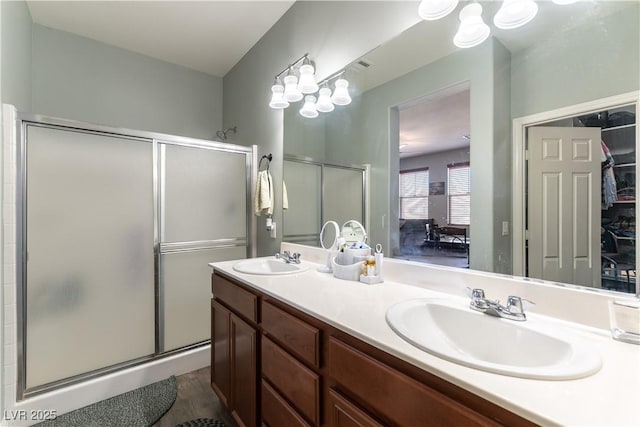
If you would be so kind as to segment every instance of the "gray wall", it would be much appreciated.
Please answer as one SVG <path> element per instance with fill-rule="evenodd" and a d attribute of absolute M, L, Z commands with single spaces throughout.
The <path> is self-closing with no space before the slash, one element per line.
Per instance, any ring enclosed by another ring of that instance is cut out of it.
<path fill-rule="evenodd" d="M 131 128 L 214 140 L 216 131 L 222 128 L 222 79 L 82 37 L 34 24 L 33 31 L 32 91 L 33 95 L 32 111 L 41 114 L 117 127 Z"/>
<path fill-rule="evenodd" d="M 31 79 L 32 62 L 31 53 L 32 36 L 31 31 L 31 16 L 25 1 L 0 1 L 0 7 L 2 11 L 2 23 L 0 37 L 2 45 L 2 53 L 0 63 L 2 70 L 2 102 L 12 104 L 20 111 L 31 111 L 32 100 Z"/>
<path fill-rule="evenodd" d="M 596 25 L 591 24 L 565 31 L 562 36 L 540 41 L 536 46 L 513 55 L 511 67 L 512 118 L 516 118 L 640 89 L 640 2 L 628 2 L 632 6 L 602 20 Z"/>
<path fill-rule="evenodd" d="M 416 23 L 419 19 L 415 11 L 416 2 L 353 1 L 347 2 L 306 1 L 295 3 L 286 13 L 224 78 L 224 126 L 238 125 L 238 133 L 230 137 L 229 142 L 246 145 L 259 144 L 259 155 L 273 153 L 274 157 L 270 170 L 274 177 L 276 206 L 274 217 L 277 223 L 281 222 L 281 188 L 283 145 L 283 112 L 268 108 L 274 76 L 291 62 L 307 52 L 316 63 L 318 78 L 326 77 L 380 44 Z M 269 255 L 279 249 L 280 237 L 271 240 L 266 232 L 264 217 L 258 220 L 258 255 Z M 373 34 L 371 28 L 377 29 Z"/>
<path fill-rule="evenodd" d="M 469 162 L 470 158 L 470 147 L 406 158 L 400 159 L 399 171 L 422 168 L 429 168 L 429 179 L 430 183 L 439 182 L 444 182 L 446 190 L 447 182 L 447 174 L 448 170 L 447 165 L 457 163 Z M 429 195 L 429 217 L 435 219 L 437 224 L 441 227 L 447 225 L 447 196 L 446 192 L 442 195 Z"/>

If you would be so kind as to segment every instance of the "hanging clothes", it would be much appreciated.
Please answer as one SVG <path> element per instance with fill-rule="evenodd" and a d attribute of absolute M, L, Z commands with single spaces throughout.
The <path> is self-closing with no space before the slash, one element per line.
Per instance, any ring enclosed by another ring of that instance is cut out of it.
<path fill-rule="evenodd" d="M 602 176 L 602 191 L 601 206 L 603 210 L 605 210 L 613 206 L 613 203 L 617 201 L 617 186 L 613 169 L 615 162 L 609 150 L 604 141 L 601 141 L 601 154 Z"/>

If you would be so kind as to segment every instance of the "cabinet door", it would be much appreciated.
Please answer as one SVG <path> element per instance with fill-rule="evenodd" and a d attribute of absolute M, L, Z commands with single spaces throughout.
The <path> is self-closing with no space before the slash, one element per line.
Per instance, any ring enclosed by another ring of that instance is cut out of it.
<path fill-rule="evenodd" d="M 229 332 L 230 330 L 230 311 L 221 305 L 217 301 L 211 300 L 211 383 L 212 387 L 225 407 L 229 408 L 231 404 L 230 397 L 231 379 L 230 375 L 231 369 Z"/>
<path fill-rule="evenodd" d="M 332 389 L 329 392 L 329 412 L 330 426 L 335 427 L 382 427 L 382 425 L 376 421 L 370 416 L 343 397 L 337 392 Z"/>
<path fill-rule="evenodd" d="M 247 323 L 231 313 L 230 318 L 231 352 L 231 375 L 233 387 L 232 391 L 233 397 L 231 408 L 234 418 L 240 426 L 256 426 L 257 416 L 257 331 Z"/>

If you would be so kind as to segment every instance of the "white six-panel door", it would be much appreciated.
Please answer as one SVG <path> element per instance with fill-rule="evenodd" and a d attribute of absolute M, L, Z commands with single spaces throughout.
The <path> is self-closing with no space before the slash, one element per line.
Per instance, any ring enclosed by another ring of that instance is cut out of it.
<path fill-rule="evenodd" d="M 600 286 L 600 227 L 601 159 L 600 128 L 529 127 L 528 132 L 528 276 L 552 281 L 589 286 Z"/>

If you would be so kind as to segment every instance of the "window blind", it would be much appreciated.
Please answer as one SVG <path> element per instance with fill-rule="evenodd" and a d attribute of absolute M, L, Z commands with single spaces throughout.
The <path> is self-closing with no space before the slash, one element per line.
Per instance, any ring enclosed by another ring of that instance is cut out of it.
<path fill-rule="evenodd" d="M 447 178 L 448 186 L 448 223 L 455 225 L 470 225 L 470 164 L 459 164 L 457 165 L 448 165 L 447 171 L 448 179 Z"/>
<path fill-rule="evenodd" d="M 400 172 L 399 182 L 400 206 L 400 217 L 404 219 L 428 219 L 428 205 L 429 183 L 429 173 L 428 169 L 420 169 Z"/>

